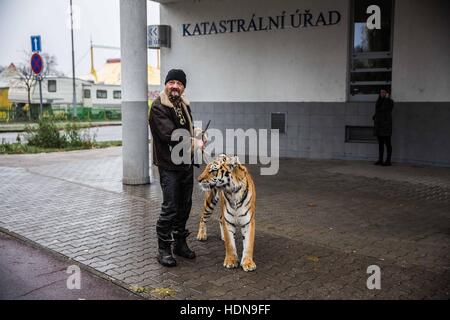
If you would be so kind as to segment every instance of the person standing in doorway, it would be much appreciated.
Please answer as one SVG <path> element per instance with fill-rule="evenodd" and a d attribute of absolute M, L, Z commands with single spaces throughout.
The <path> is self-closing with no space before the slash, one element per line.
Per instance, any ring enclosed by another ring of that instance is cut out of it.
<path fill-rule="evenodd" d="M 186 240 L 189 234 L 186 225 L 192 206 L 193 178 L 193 163 L 187 163 L 175 164 L 172 160 L 171 151 L 180 141 L 172 141 L 172 133 L 178 129 L 184 129 L 195 144 L 197 142 L 195 138 L 198 127 L 194 129 L 189 102 L 183 94 L 186 86 L 186 75 L 183 70 L 173 69 L 168 72 L 165 81 L 165 87 L 158 97 L 152 104 L 149 119 L 149 123 L 153 138 L 153 157 L 154 163 L 158 168 L 163 198 L 160 215 L 156 225 L 156 229 L 158 240 L 158 260 L 161 265 L 169 267 L 176 266 L 177 262 L 172 254 L 172 244 L 174 243 L 173 253 L 179 256 L 190 259 L 195 258 L 195 252 L 188 247 Z"/>
<path fill-rule="evenodd" d="M 392 132 L 392 111 L 394 107 L 394 103 L 390 96 L 389 92 L 383 89 L 380 92 L 376 105 L 375 115 L 373 116 L 374 124 L 374 135 L 377 136 L 378 141 L 379 145 L 379 157 L 377 163 L 376 161 L 374 165 L 391 166 L 392 148 L 391 140 Z M 384 148 L 386 145 L 387 154 L 386 161 L 384 161 Z"/>

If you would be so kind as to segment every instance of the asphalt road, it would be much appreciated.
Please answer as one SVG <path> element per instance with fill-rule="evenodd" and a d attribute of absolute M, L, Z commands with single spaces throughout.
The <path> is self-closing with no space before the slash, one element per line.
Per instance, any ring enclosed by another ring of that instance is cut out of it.
<path fill-rule="evenodd" d="M 73 287 L 78 283 L 73 279 L 74 273 L 67 273 L 68 267 L 75 264 L 69 260 L 65 260 L 49 253 L 31 246 L 0 231 L 0 300 L 124 300 L 141 299 L 140 297 L 104 279 L 98 277 L 84 270 L 81 270 L 80 277 L 80 289 L 68 289 L 68 284 Z"/>
<path fill-rule="evenodd" d="M 103 126 L 99 127 L 89 128 L 89 133 L 92 137 L 95 134 L 96 141 L 118 141 L 122 140 L 122 126 Z M 23 141 L 24 133 L 22 132 L 5 132 L 0 134 L 0 144 L 3 138 L 5 142 L 12 143 L 16 142 L 17 135 L 19 134 Z M 86 128 L 82 130 L 87 130 Z"/>

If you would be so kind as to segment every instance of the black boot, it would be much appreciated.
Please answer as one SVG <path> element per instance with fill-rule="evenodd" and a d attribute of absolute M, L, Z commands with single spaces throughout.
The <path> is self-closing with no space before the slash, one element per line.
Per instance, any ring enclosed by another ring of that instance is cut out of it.
<path fill-rule="evenodd" d="M 186 239 L 189 233 L 187 232 L 173 232 L 174 240 L 175 238 L 174 252 L 176 255 L 189 259 L 194 259 L 196 256 L 194 251 L 190 250 L 186 242 Z"/>
<path fill-rule="evenodd" d="M 173 267 L 177 265 L 176 261 L 172 255 L 172 251 L 171 246 L 173 241 L 166 241 L 159 239 L 158 240 L 158 252 L 159 250 L 158 262 L 162 265 L 168 267 Z"/>
<path fill-rule="evenodd" d="M 383 166 L 392 166 L 391 160 L 392 152 L 392 147 L 390 143 L 390 140 L 387 148 L 387 158 L 385 162 L 384 161 Z"/>

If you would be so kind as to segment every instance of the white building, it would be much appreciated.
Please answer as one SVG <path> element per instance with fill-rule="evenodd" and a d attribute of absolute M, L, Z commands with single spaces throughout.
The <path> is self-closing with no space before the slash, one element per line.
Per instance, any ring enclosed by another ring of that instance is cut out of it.
<path fill-rule="evenodd" d="M 372 136 L 374 102 L 381 87 L 391 89 L 395 103 L 393 133 L 393 161 L 450 166 L 450 23 L 450 2 L 446 0 L 286 0 L 282 1 L 234 0 L 160 0 L 160 22 L 171 27 L 171 47 L 161 49 L 161 76 L 163 80 L 170 68 L 182 68 L 187 74 L 187 93 L 196 120 L 212 121 L 211 126 L 219 129 L 232 128 L 281 128 L 281 156 L 329 159 L 376 159 L 377 145 Z M 370 5 L 377 5 L 381 10 L 381 29 L 369 30 L 366 23 L 375 11 L 366 12 Z"/>
<path fill-rule="evenodd" d="M 77 105 L 88 107 L 120 108 L 121 102 L 121 86 L 117 85 L 99 85 L 80 79 L 75 79 L 76 89 Z M 66 77 L 48 76 L 42 82 L 42 90 L 43 104 L 48 104 L 54 107 L 68 107 L 72 106 L 73 88 L 72 78 Z M 27 89 L 21 81 L 16 81 L 10 88 L 8 98 L 11 102 L 19 104 L 20 103 L 26 104 L 28 101 Z M 39 104 L 40 100 L 39 87 L 37 81 L 31 89 L 31 104 Z"/>

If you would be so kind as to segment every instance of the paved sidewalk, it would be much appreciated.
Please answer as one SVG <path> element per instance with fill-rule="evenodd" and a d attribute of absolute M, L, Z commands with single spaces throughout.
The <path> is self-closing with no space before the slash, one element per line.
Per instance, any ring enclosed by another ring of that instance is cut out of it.
<path fill-rule="evenodd" d="M 80 270 L 80 285 L 79 289 L 76 288 L 68 289 L 67 282 L 74 273 L 73 268 L 78 265 L 71 260 L 58 257 L 47 252 L 34 247 L 17 239 L 0 232 L 0 300 L 112 300 L 123 300 L 140 299 L 139 296 L 112 283 L 99 277 L 95 276 L 84 270 Z M 68 269 L 70 273 L 66 273 Z"/>
<path fill-rule="evenodd" d="M 194 193 L 194 205 L 188 226 L 193 233 L 189 240 L 198 257 L 192 262 L 179 257 L 179 267 L 167 269 L 155 262 L 157 254 L 155 228 L 161 201 L 161 192 L 156 171 L 153 184 L 144 186 L 123 186 L 121 182 L 122 169 L 121 148 L 51 154 L 13 156 L 0 156 L 0 227 L 21 235 L 32 241 L 80 262 L 131 288 L 139 287 L 144 297 L 160 299 L 449 299 L 450 283 L 450 169 L 405 166 L 377 167 L 368 162 L 289 159 L 281 160 L 279 174 L 275 176 L 260 176 L 258 166 L 250 166 L 257 188 L 257 220 L 255 256 L 257 271 L 245 274 L 242 269 L 228 270 L 222 267 L 224 252 L 217 221 L 218 211 L 209 224 L 209 239 L 205 243 L 194 240 L 204 195 L 196 187 Z M 381 269 L 381 290 L 367 290 L 367 267 L 377 264 Z M 161 293 L 163 288 L 171 289 L 169 297 Z M 238 251 L 243 246 L 237 241 Z"/>

